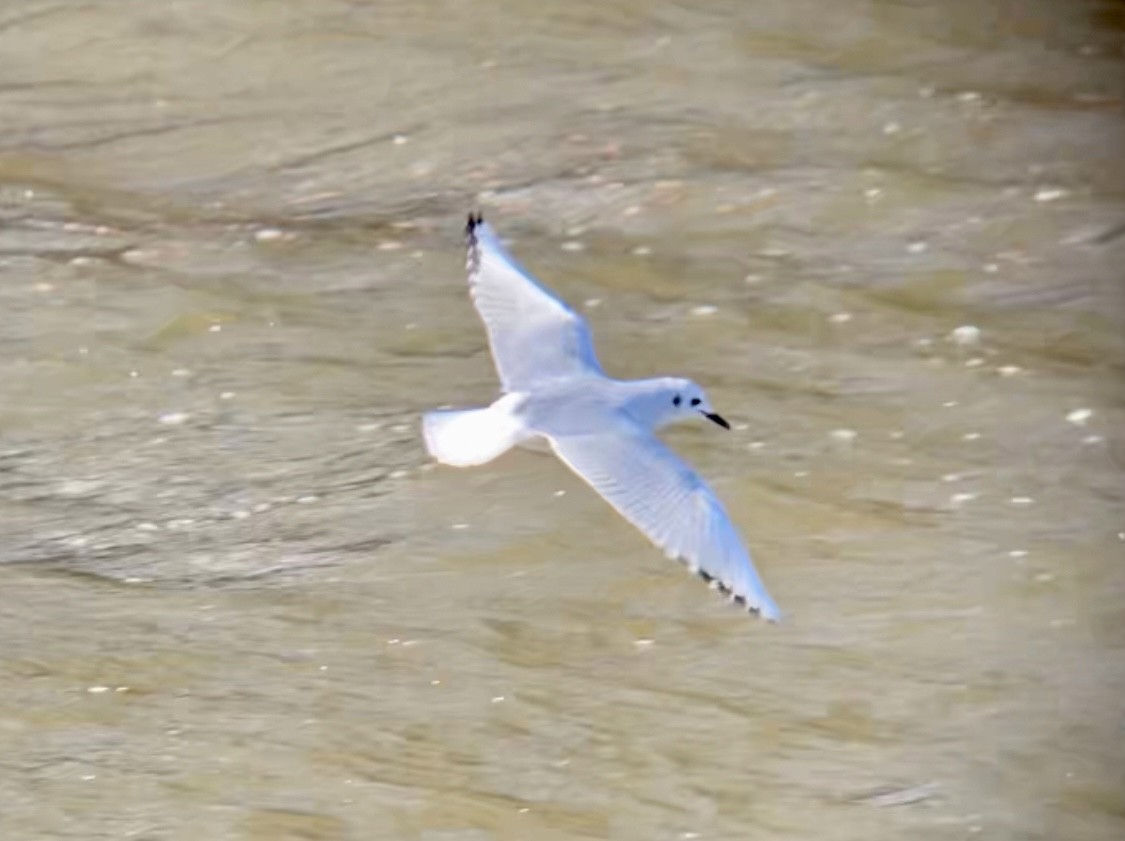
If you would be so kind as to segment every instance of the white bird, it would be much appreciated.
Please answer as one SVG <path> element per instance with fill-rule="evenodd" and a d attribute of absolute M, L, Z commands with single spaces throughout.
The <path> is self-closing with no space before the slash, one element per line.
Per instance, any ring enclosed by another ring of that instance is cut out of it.
<path fill-rule="evenodd" d="M 729 430 L 729 424 L 714 412 L 703 390 L 690 380 L 670 377 L 628 381 L 607 378 L 597 360 L 586 320 L 541 285 L 506 252 L 491 227 L 478 215 L 469 215 L 467 267 L 472 298 L 485 326 L 504 394 L 487 408 L 430 411 L 423 416 L 423 433 L 428 452 L 441 463 L 460 467 L 484 464 L 516 445 L 544 438 L 560 459 L 671 558 L 681 560 L 693 571 L 763 618 L 778 621 L 780 613 L 764 586 L 738 534 L 717 497 L 701 478 L 653 435 L 656 429 L 675 421 L 705 418 Z"/>

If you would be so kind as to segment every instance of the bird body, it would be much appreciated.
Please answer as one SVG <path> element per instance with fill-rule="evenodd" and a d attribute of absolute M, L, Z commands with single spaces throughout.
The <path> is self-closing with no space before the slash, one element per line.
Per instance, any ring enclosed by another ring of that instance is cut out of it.
<path fill-rule="evenodd" d="M 729 430 L 729 424 L 714 412 L 704 391 L 689 379 L 666 377 L 627 381 L 606 377 L 596 358 L 588 327 L 579 315 L 536 282 L 504 249 L 488 224 L 470 215 L 468 227 L 468 269 L 472 297 L 485 324 L 504 394 L 489 407 L 433 411 L 423 415 L 423 434 L 428 451 L 437 461 L 460 468 L 487 463 L 513 446 L 544 438 L 558 457 L 660 548 L 766 619 L 777 620 L 781 614 L 767 592 L 722 505 L 698 475 L 652 434 L 669 423 L 703 417 Z"/>

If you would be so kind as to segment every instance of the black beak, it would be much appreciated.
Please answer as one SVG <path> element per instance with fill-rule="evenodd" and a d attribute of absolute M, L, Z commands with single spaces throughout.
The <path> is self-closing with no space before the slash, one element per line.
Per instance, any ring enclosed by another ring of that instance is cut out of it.
<path fill-rule="evenodd" d="M 731 428 L 729 423 L 717 413 L 703 413 L 705 417 L 725 429 L 730 430 Z"/>

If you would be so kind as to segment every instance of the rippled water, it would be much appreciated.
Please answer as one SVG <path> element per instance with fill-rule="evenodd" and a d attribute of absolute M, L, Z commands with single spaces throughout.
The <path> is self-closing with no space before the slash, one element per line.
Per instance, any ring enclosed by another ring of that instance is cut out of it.
<path fill-rule="evenodd" d="M 793 3 L 243 2 L 90 3 L 10 0 L 0 7 L 0 832 L 4 838 L 497 839 L 1119 838 L 1125 831 L 1125 387 L 1125 164 L 1121 163 L 1123 19 L 1120 3 Z M 727 501 L 788 621 L 773 627 L 746 619 L 657 552 L 553 459 L 522 451 L 472 472 L 429 467 L 416 433 L 420 410 L 489 400 L 496 389 L 483 334 L 465 295 L 460 225 L 468 208 L 481 206 L 527 265 L 589 315 L 607 370 L 622 377 L 676 372 L 702 381 L 735 433 L 684 427 L 667 435 Z"/>

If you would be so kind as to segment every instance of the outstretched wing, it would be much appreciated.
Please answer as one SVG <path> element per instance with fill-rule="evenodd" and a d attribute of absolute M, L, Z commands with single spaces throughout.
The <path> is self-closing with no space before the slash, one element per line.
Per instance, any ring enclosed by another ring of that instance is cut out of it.
<path fill-rule="evenodd" d="M 472 299 L 486 327 L 492 355 L 505 392 L 526 390 L 532 384 L 589 372 L 601 373 L 588 327 L 584 319 L 553 294 L 541 286 L 503 248 L 491 227 L 478 216 L 470 215 L 466 231 L 468 243 L 467 268 Z"/>
<path fill-rule="evenodd" d="M 557 455 L 574 471 L 671 558 L 677 558 L 767 620 L 776 621 L 782 615 L 765 588 L 737 532 L 719 500 L 695 472 L 659 440 L 629 422 L 618 420 L 608 422 L 606 433 L 548 438 Z"/>

